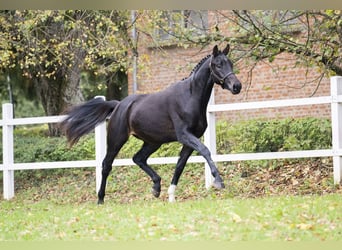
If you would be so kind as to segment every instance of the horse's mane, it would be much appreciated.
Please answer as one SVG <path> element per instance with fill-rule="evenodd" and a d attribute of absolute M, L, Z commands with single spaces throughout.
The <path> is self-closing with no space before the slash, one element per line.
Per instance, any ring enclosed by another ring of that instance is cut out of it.
<path fill-rule="evenodd" d="M 211 55 L 210 53 L 209 55 L 208 55 L 201 59 L 201 60 L 192 70 L 189 75 L 189 76 L 186 77 L 181 80 L 184 80 L 188 78 L 194 73 L 196 73 L 201 66 Z"/>

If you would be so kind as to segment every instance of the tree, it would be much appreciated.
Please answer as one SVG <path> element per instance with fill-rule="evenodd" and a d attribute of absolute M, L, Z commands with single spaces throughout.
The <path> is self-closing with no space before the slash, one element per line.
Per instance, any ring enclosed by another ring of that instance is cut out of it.
<path fill-rule="evenodd" d="M 109 78 L 119 72 L 126 72 L 128 65 L 127 53 L 131 46 L 130 37 L 127 33 L 129 24 L 129 13 L 124 11 L 89 11 L 85 10 L 65 11 L 27 11 L 0 11 L 1 34 L 0 43 L 0 68 L 3 72 L 7 72 L 19 70 L 26 78 L 34 82 L 36 90 L 47 115 L 58 115 L 70 105 L 83 101 L 83 96 L 80 90 L 80 81 L 81 73 L 86 71 L 95 76 Z M 58 135 L 60 130 L 55 126 L 50 126 L 50 135 Z"/>
<path fill-rule="evenodd" d="M 342 15 L 341 11 L 331 10 L 324 11 L 233 11 L 233 16 L 229 20 L 236 24 L 236 32 L 241 35 L 232 40 L 236 44 L 241 44 L 249 47 L 243 51 L 248 55 L 257 60 L 267 59 L 271 62 L 276 55 L 285 52 L 295 54 L 298 63 L 310 66 L 317 66 L 322 69 L 322 74 L 333 75 L 342 75 L 342 60 L 341 56 L 342 50 Z"/>

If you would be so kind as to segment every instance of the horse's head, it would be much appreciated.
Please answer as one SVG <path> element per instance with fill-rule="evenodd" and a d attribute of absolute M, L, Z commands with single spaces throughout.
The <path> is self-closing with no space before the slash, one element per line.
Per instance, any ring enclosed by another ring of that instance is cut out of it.
<path fill-rule="evenodd" d="M 212 75 L 215 82 L 216 83 L 220 85 L 223 89 L 227 89 L 231 91 L 233 95 L 234 94 L 239 94 L 242 86 L 240 81 L 237 78 L 233 71 L 233 66 L 232 62 L 228 59 L 227 55 L 229 51 L 229 43 L 221 53 L 218 48 L 216 44 L 214 48 L 213 47 L 213 52 L 210 60 L 210 70 Z"/>

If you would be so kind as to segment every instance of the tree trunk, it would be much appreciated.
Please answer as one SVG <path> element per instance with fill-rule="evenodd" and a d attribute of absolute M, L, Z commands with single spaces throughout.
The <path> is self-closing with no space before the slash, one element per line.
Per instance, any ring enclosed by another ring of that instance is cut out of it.
<path fill-rule="evenodd" d="M 117 100 L 121 100 L 128 95 L 128 79 L 127 74 L 123 71 L 119 70 L 111 76 L 106 79 L 107 84 L 107 88 L 106 99 L 109 100 L 113 100 L 113 99 Z"/>
<path fill-rule="evenodd" d="M 40 98 L 46 115 L 48 116 L 59 115 L 63 113 L 66 109 L 72 105 L 77 104 L 85 100 L 84 99 L 80 89 L 80 77 L 81 69 L 83 64 L 84 54 L 80 49 L 77 54 L 75 51 L 75 59 L 72 66 L 69 69 L 65 66 L 61 68 L 59 73 L 56 74 L 56 79 L 41 78 L 36 80 L 37 86 L 38 94 Z M 58 124 L 49 124 L 49 132 L 50 136 L 60 136 L 60 130 Z"/>
<path fill-rule="evenodd" d="M 62 79 L 58 79 L 54 81 L 44 78 L 42 78 L 37 85 L 38 85 L 40 99 L 46 115 L 48 116 L 59 115 L 67 108 L 72 105 L 79 103 L 83 101 L 83 97 L 78 84 L 79 80 L 70 81 L 66 82 L 66 80 Z M 58 124 L 49 124 L 49 136 L 60 136 L 60 130 Z"/>

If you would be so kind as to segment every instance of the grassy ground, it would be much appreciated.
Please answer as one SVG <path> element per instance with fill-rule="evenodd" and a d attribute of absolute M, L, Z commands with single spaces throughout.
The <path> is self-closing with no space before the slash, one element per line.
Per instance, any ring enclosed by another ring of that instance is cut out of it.
<path fill-rule="evenodd" d="M 227 240 L 231 241 L 242 240 L 279 240 L 283 241 L 312 240 L 340 240 L 342 236 L 342 201 L 340 195 L 334 195 L 296 197 L 292 196 L 245 199 L 239 199 L 235 198 L 222 200 L 208 198 L 196 201 L 179 202 L 175 204 L 169 204 L 163 201 L 139 201 L 129 204 L 120 204 L 108 202 L 103 206 L 98 206 L 91 202 L 85 202 L 81 204 L 71 204 L 57 205 L 47 200 L 31 203 L 24 202 L 17 200 L 9 202 L 1 202 L 2 215 L 0 219 L 0 240 L 9 240 L 112 240 Z"/>
<path fill-rule="evenodd" d="M 268 241 L 329 240 L 342 240 L 342 210 L 341 187 L 333 185 L 331 162 L 327 159 L 319 160 L 292 162 L 269 162 L 267 167 L 266 162 L 254 163 L 253 167 L 241 163 L 231 164 L 219 164 L 219 168 L 225 181 L 227 189 L 221 191 L 211 190 L 207 191 L 204 186 L 203 165 L 189 164 L 181 179 L 176 194 L 178 202 L 174 204 L 168 204 L 166 191 L 174 169 L 169 166 L 155 167 L 163 178 L 161 198 L 155 200 L 150 193 L 151 182 L 138 167 L 122 167 L 114 169 L 109 179 L 105 206 L 96 206 L 94 169 L 43 170 L 16 172 L 16 197 L 9 201 L 0 200 L 1 213 L 0 220 L 0 240 L 44 240 L 48 239 L 75 240 L 180 240 L 184 241 L 193 240 L 264 240 Z"/>

